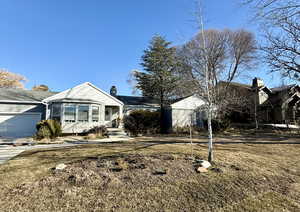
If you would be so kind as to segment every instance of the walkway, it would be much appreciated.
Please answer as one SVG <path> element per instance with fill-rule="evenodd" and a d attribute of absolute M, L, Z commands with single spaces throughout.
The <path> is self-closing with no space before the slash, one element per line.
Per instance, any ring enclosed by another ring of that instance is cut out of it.
<path fill-rule="evenodd" d="M 48 148 L 54 148 L 69 147 L 77 145 L 83 145 L 96 144 L 110 142 L 110 143 L 126 141 L 131 139 L 133 138 L 122 136 L 109 136 L 111 137 L 97 140 L 87 141 L 83 140 L 79 140 L 75 138 L 69 137 L 69 140 L 65 139 L 67 142 L 59 144 L 50 144 L 36 145 L 32 145 L 31 146 L 32 142 L 25 142 L 22 144 L 28 144 L 30 145 L 16 146 L 10 145 L 12 144 L 16 144 L 16 142 L 12 140 L 10 141 L 0 141 L 0 164 L 2 164 L 23 152 L 23 151 L 35 149 Z"/>
<path fill-rule="evenodd" d="M 55 144 L 37 145 L 32 145 L 20 146 L 4 145 L 0 145 L 0 164 L 2 164 L 16 156 L 23 152 L 23 151 L 35 149 L 50 148 L 55 148 L 68 147 L 77 145 L 79 144 L 62 143 L 64 144 Z"/>

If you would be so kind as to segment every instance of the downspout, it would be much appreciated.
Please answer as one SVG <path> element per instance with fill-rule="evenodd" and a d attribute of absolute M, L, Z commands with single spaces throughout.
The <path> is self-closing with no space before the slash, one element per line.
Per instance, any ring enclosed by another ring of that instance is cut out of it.
<path fill-rule="evenodd" d="M 50 113 L 50 111 L 48 109 L 49 104 L 46 102 L 42 102 L 43 106 L 44 104 L 46 108 L 45 119 L 45 120 L 49 119 Z"/>

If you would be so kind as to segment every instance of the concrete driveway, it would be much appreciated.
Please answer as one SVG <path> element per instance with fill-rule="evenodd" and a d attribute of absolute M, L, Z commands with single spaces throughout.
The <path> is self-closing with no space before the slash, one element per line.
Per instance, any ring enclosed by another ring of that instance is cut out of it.
<path fill-rule="evenodd" d="M 64 144 L 54 144 L 36 145 L 17 146 L 9 145 L 0 145 L 0 164 L 2 164 L 6 162 L 16 156 L 23 152 L 23 151 L 35 149 L 50 148 L 55 148 L 68 147 L 77 145 L 79 144 L 66 143 L 62 143 Z"/>
<path fill-rule="evenodd" d="M 115 136 L 111 136 L 113 137 L 96 140 L 89 141 L 85 140 L 83 140 L 71 137 L 67 138 L 64 138 L 63 143 L 55 144 L 31 145 L 34 144 L 32 138 L 9 139 L 0 139 L 0 164 L 4 163 L 23 152 L 23 151 L 35 149 L 48 148 L 56 148 L 69 147 L 77 145 L 83 145 L 96 144 L 108 142 L 120 142 L 132 139 L 127 136 L 125 137 Z"/>

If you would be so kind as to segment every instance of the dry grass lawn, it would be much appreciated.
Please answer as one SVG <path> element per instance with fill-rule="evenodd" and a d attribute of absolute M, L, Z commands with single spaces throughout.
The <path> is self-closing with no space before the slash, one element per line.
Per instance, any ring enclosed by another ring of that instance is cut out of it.
<path fill-rule="evenodd" d="M 284 144 L 280 142 L 271 144 L 250 143 L 246 144 L 232 142 L 215 145 L 215 163 L 212 170 L 207 173 L 196 173 L 191 158 L 191 145 L 170 139 L 166 142 L 156 139 L 139 140 L 113 144 L 85 145 L 70 148 L 37 150 L 27 151 L 0 167 L 0 211 L 173 211 L 285 211 L 300 211 L 300 144 Z M 193 144 L 193 156 L 197 158 L 207 158 L 207 148 L 204 143 Z M 59 172 L 51 170 L 59 163 L 66 163 L 68 168 Z M 156 171 L 166 170 L 166 174 L 156 174 Z"/>

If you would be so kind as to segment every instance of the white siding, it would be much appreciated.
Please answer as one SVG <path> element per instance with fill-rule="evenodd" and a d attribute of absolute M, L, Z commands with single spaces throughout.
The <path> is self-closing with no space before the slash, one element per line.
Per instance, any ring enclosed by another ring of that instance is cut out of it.
<path fill-rule="evenodd" d="M 171 105 L 172 109 L 183 109 L 188 110 L 186 109 L 193 110 L 194 110 L 201 106 L 202 106 L 206 103 L 200 98 L 195 96 L 192 96 L 188 97 Z"/>
<path fill-rule="evenodd" d="M 50 97 L 45 99 L 46 102 L 62 99 L 86 99 L 93 100 L 99 102 L 101 102 L 106 105 L 116 106 L 120 106 L 124 104 L 117 99 L 103 91 L 96 87 L 90 83 L 84 83 L 75 87 L 62 92 Z"/>
<path fill-rule="evenodd" d="M 200 126 L 204 125 L 203 124 L 203 119 L 205 119 L 205 112 L 203 111 L 199 111 L 199 107 L 203 106 L 206 103 L 200 98 L 195 96 L 191 96 L 186 98 L 171 105 L 172 111 L 172 127 L 183 127 L 191 125 L 189 124 Z"/>

